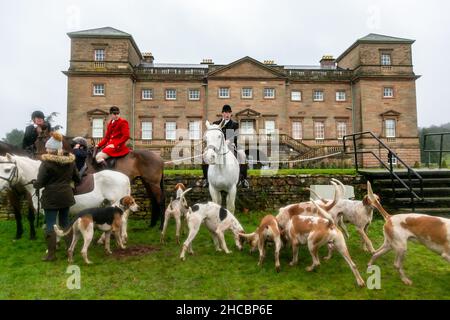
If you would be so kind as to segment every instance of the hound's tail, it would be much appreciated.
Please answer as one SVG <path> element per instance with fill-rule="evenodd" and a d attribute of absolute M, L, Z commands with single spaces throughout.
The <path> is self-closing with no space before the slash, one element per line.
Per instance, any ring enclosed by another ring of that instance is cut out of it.
<path fill-rule="evenodd" d="M 367 181 L 367 186 L 368 196 L 373 206 L 375 206 L 383 217 L 385 221 L 388 221 L 389 220 L 391 216 L 383 207 L 375 196 L 372 189 L 371 185 L 369 181 Z"/>
<path fill-rule="evenodd" d="M 332 217 L 327 211 L 328 210 L 324 209 L 320 206 L 314 201 L 311 198 L 310 200 L 317 209 L 318 211 L 319 216 L 323 217 L 324 219 L 328 220 L 329 226 L 331 226 L 335 225 L 335 223 Z"/>
<path fill-rule="evenodd" d="M 66 236 L 72 231 L 73 225 L 72 223 L 70 227 L 70 228 L 65 231 L 65 232 L 61 229 L 55 224 L 53 227 L 55 232 L 56 233 L 58 237 L 62 237 Z"/>

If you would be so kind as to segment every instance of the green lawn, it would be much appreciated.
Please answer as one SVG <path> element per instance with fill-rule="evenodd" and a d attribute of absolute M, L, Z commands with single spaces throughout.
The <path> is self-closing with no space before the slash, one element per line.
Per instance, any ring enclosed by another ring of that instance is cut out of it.
<path fill-rule="evenodd" d="M 174 224 L 172 219 L 168 235 L 168 244 L 161 246 L 159 242 L 159 232 L 155 229 L 148 229 L 144 221 L 130 221 L 129 231 L 130 247 L 138 245 L 150 245 L 160 249 L 141 256 L 127 257 L 106 256 L 100 246 L 92 245 L 89 252 L 93 265 L 84 266 L 79 252 L 81 243 L 76 248 L 75 261 L 81 268 L 81 290 L 70 290 L 66 288 L 67 264 L 62 250 L 58 251 L 59 260 L 53 263 L 40 262 L 45 247 L 41 230 L 37 242 L 26 239 L 12 241 L 15 229 L 15 221 L 0 221 L 0 299 L 450 299 L 450 265 L 437 255 L 420 245 L 411 242 L 406 259 L 405 270 L 414 283 L 412 287 L 404 286 L 393 266 L 393 254 L 389 253 L 376 262 L 381 269 L 381 290 L 360 289 L 356 286 L 353 275 L 344 260 L 337 254 L 329 261 L 324 261 L 317 271 L 308 274 L 305 269 L 312 259 L 304 246 L 300 252 L 300 264 L 295 267 L 287 266 L 292 254 L 289 249 L 283 249 L 281 256 L 282 271 L 277 274 L 274 269 L 273 252 L 269 248 L 264 267 L 257 267 L 258 253 L 249 254 L 248 246 L 240 253 L 233 245 L 231 234 L 227 233 L 228 246 L 233 252 L 229 255 L 215 251 L 208 232 L 203 227 L 193 243 L 195 256 L 188 255 L 185 263 L 179 260 L 180 247 L 174 243 Z M 367 280 L 366 265 L 370 255 L 361 251 L 359 237 L 353 231 L 349 243 L 349 250 L 363 277 Z M 252 213 L 248 216 L 238 212 L 238 217 L 247 231 L 253 231 L 263 213 Z M 376 220 L 371 227 L 369 235 L 377 248 L 382 242 L 382 220 Z M 322 249 L 321 256 L 326 254 Z"/>

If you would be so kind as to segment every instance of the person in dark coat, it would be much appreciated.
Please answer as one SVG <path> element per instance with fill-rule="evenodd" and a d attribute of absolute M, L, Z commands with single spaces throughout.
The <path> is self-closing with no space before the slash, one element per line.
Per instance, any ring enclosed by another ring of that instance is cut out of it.
<path fill-rule="evenodd" d="M 47 254 L 42 261 L 52 261 L 56 259 L 55 250 L 56 252 L 56 234 L 53 228 L 57 221 L 57 216 L 59 219 L 59 223 L 62 228 L 67 228 L 69 224 L 68 217 L 69 209 L 75 202 L 72 186 L 72 181 L 79 182 L 79 174 L 75 164 L 75 156 L 70 153 L 63 153 L 62 135 L 57 132 L 52 132 L 52 135 L 45 145 L 47 153 L 42 156 L 42 162 L 39 168 L 37 179 L 33 184 L 36 189 L 46 188 L 42 191 L 41 199 L 41 203 L 45 213 L 46 230 Z M 70 244 L 69 238 L 66 238 L 66 245 Z"/>
<path fill-rule="evenodd" d="M 88 154 L 88 146 L 87 141 L 85 138 L 81 137 L 74 137 L 71 142 L 72 152 L 75 156 L 75 160 L 76 166 L 79 172 L 80 178 L 81 178 L 86 171 L 87 170 L 87 166 L 86 161 Z"/>
<path fill-rule="evenodd" d="M 35 154 L 35 142 L 37 138 L 41 132 L 46 130 L 51 133 L 51 126 L 49 122 L 45 121 L 45 114 L 41 111 L 34 111 L 31 116 L 33 123 L 26 127 L 22 143 L 22 149 L 27 151 L 31 156 Z"/>
<path fill-rule="evenodd" d="M 239 148 L 238 147 L 237 139 L 238 137 L 239 124 L 231 119 L 232 111 L 231 107 L 228 105 L 224 105 L 222 109 L 222 119 L 221 119 L 212 123 L 219 125 L 222 121 L 226 121 L 221 131 L 224 133 L 226 141 L 234 151 L 235 155 L 239 162 L 240 170 L 239 177 L 239 181 L 238 185 L 248 189 L 249 185 L 247 178 L 247 169 L 248 169 L 246 161 L 245 151 Z M 204 180 L 203 183 L 203 187 L 207 187 L 208 185 L 207 175 L 208 171 L 208 164 L 202 163 L 203 176 Z"/>

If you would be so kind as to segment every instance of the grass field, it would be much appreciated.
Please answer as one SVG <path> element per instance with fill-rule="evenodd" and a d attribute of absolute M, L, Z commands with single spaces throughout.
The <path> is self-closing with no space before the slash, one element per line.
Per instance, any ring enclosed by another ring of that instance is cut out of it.
<path fill-rule="evenodd" d="M 129 226 L 130 248 L 140 245 L 152 246 L 155 250 L 140 256 L 121 257 L 116 250 L 113 256 L 106 256 L 100 246 L 92 245 L 89 252 L 93 265 L 84 266 L 79 252 L 81 248 L 79 242 L 75 255 L 75 263 L 81 268 L 81 290 L 68 290 L 65 283 L 70 275 L 66 273 L 67 264 L 63 249 L 58 250 L 58 260 L 52 264 L 39 261 L 45 249 L 41 230 L 38 241 L 31 241 L 25 238 L 17 241 L 12 240 L 15 230 L 15 221 L 0 221 L 0 299 L 450 299 L 450 265 L 437 255 L 418 244 L 410 243 L 405 263 L 405 271 L 415 283 L 410 287 L 403 285 L 393 265 L 393 254 L 389 253 L 376 262 L 381 269 L 381 290 L 360 289 L 356 286 L 353 275 L 344 260 L 337 254 L 329 261 L 323 261 L 318 270 L 311 273 L 305 272 L 305 267 L 310 264 L 311 258 L 306 248 L 301 247 L 299 265 L 295 267 L 288 266 L 291 256 L 290 249 L 283 249 L 281 256 L 282 271 L 277 274 L 274 269 L 273 252 L 270 247 L 263 267 L 257 267 L 258 253 L 249 254 L 248 245 L 241 253 L 234 247 L 231 234 L 227 232 L 227 243 L 233 254 L 228 255 L 215 251 L 210 235 L 203 227 L 193 243 L 194 256 L 188 255 L 185 263 L 179 260 L 180 247 L 174 242 L 174 222 L 170 223 L 167 245 L 159 245 L 159 232 L 155 229 L 148 229 L 146 222 L 138 220 L 131 221 Z M 365 280 L 369 275 L 366 271 L 366 264 L 371 255 L 362 251 L 359 238 L 350 227 L 349 251 Z M 264 212 L 237 215 L 247 232 L 253 231 Z M 377 248 L 382 242 L 382 220 L 376 220 L 370 228 L 369 236 Z M 326 253 L 323 247 L 321 258 Z"/>

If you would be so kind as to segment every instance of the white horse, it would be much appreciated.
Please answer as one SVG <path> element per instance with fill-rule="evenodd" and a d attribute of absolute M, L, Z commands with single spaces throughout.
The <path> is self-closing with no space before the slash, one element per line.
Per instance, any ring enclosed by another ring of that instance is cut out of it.
<path fill-rule="evenodd" d="M 112 204 L 118 201 L 123 197 L 131 194 L 131 188 L 129 178 L 125 175 L 119 172 L 110 170 L 104 170 L 94 174 L 94 190 L 88 193 L 74 196 L 76 204 L 70 207 L 70 214 L 76 214 L 84 209 L 96 207 L 100 207 L 105 200 L 109 201 Z M 36 196 L 32 181 L 37 179 L 38 172 L 41 161 L 19 156 L 7 154 L 5 157 L 0 156 L 0 191 L 12 186 L 21 185 L 33 196 L 33 206 L 37 209 L 38 200 Z"/>
<path fill-rule="evenodd" d="M 239 164 L 232 150 L 228 146 L 226 142 L 225 137 L 222 131 L 223 121 L 218 125 L 209 123 L 209 121 L 206 121 L 206 131 L 204 137 L 207 145 L 206 150 L 204 155 L 205 161 L 209 164 L 208 173 L 209 190 L 213 202 L 222 205 L 221 191 L 226 191 L 227 193 L 226 205 L 228 210 L 233 213 L 235 212 L 235 200 L 237 188 L 237 184 L 239 179 Z"/>

